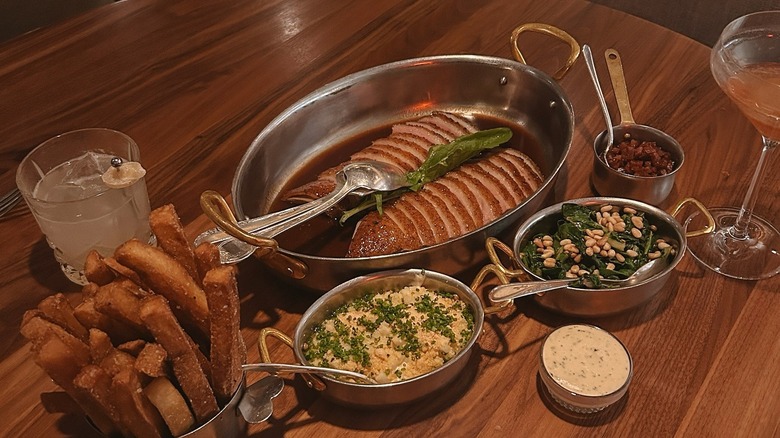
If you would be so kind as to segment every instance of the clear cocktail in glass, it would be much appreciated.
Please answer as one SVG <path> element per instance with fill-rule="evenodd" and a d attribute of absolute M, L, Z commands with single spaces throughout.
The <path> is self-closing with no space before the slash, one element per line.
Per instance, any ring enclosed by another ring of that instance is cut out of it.
<path fill-rule="evenodd" d="M 150 207 L 145 181 L 141 178 L 125 188 L 108 188 L 100 177 L 111 168 L 111 159 L 117 157 L 126 162 L 138 162 L 140 158 L 138 146 L 131 138 L 120 132 L 108 129 L 94 128 L 69 132 L 55 137 L 39 145 L 22 161 L 17 172 L 17 184 L 54 253 L 65 275 L 74 282 L 84 285 L 83 269 L 86 256 L 93 248 L 104 256 L 112 256 L 116 247 L 133 237 L 146 242 L 150 240 L 151 233 L 148 221 Z"/>
<path fill-rule="evenodd" d="M 725 93 L 731 98 L 762 136 L 762 151 L 740 208 L 722 208 L 710 209 L 716 225 L 715 232 L 689 241 L 689 249 L 694 256 L 706 266 L 724 275 L 735 278 L 753 280 L 771 277 L 780 271 L 780 235 L 769 218 L 762 218 L 753 213 L 764 173 L 767 169 L 768 159 L 780 143 L 780 10 L 750 14 L 739 18 L 726 26 L 711 53 L 711 69 L 714 77 Z"/>

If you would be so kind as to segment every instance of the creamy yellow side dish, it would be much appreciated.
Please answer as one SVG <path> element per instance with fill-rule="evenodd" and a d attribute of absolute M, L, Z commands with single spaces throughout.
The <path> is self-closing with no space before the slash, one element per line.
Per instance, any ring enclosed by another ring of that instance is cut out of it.
<path fill-rule="evenodd" d="M 474 327 L 474 319 L 471 309 L 456 294 L 439 291 L 433 291 L 417 286 L 408 286 L 401 289 L 368 294 L 338 308 L 331 315 L 315 328 L 303 345 L 304 356 L 313 365 L 360 372 L 380 383 L 386 383 L 404 380 L 427 373 L 441 366 L 464 348 L 471 338 Z"/>

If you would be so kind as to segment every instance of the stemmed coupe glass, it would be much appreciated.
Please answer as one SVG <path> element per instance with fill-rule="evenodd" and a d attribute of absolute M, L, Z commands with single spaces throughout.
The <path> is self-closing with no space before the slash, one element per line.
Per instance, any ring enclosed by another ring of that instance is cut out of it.
<path fill-rule="evenodd" d="M 755 280 L 770 277 L 780 272 L 780 235 L 771 222 L 753 214 L 762 178 L 767 167 L 768 160 L 780 142 L 780 11 L 769 11 L 751 14 L 738 18 L 726 26 L 712 50 L 710 61 L 713 76 L 723 90 L 734 102 L 759 132 L 762 137 L 763 148 L 744 199 L 740 208 L 716 208 L 710 210 L 715 220 L 716 228 L 713 233 L 690 240 L 689 247 L 695 258 L 708 267 L 726 276 L 741 279 Z"/>

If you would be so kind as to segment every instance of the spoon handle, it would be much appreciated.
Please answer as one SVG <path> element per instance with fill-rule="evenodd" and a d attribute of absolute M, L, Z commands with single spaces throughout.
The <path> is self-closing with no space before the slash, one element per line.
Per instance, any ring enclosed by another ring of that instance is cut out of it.
<path fill-rule="evenodd" d="M 270 363 L 257 363 L 253 364 L 246 364 L 242 365 L 242 371 L 260 371 L 276 373 L 306 373 L 330 376 L 341 376 L 353 378 L 361 382 L 374 382 L 368 377 L 360 373 L 349 371 L 330 368 L 302 365 Z"/>
<path fill-rule="evenodd" d="M 356 187 L 347 181 L 346 183 L 327 196 L 328 199 L 298 215 L 266 227 L 254 229 L 251 234 L 263 237 L 272 238 L 279 234 L 300 224 L 305 222 L 314 217 L 326 211 L 335 205 L 346 196 L 353 191 Z"/>
<path fill-rule="evenodd" d="M 343 188 L 339 186 L 336 190 L 325 196 L 309 202 L 265 215 L 240 221 L 237 224 L 241 229 L 250 234 L 259 234 L 261 230 L 268 229 L 275 225 L 286 223 L 293 218 L 300 217 L 323 205 L 332 201 L 335 196 L 340 195 L 340 189 Z M 205 242 L 209 242 L 216 245 L 226 241 L 234 239 L 234 237 L 217 227 L 200 234 L 195 240 L 195 245 Z"/>
<path fill-rule="evenodd" d="M 511 283 L 494 287 L 489 294 L 490 301 L 497 302 L 511 300 L 522 297 L 564 288 L 567 287 L 572 280 L 550 280 L 548 281 L 538 281 Z"/>
<path fill-rule="evenodd" d="M 635 124 L 630 105 L 629 100 L 624 72 L 622 65 L 621 58 L 617 50 L 608 48 L 605 52 L 605 56 L 614 92 L 621 118 L 621 124 Z"/>
<path fill-rule="evenodd" d="M 611 117 L 609 113 L 607 105 L 600 83 L 590 47 L 586 43 L 582 49 L 584 57 L 590 76 L 595 87 L 602 111 L 605 120 L 607 125 L 606 130 L 607 138 L 608 140 L 607 147 L 611 146 L 614 142 Z"/>
<path fill-rule="evenodd" d="M 238 222 L 238 226 L 248 233 L 265 238 L 272 238 L 281 233 L 322 213 L 336 204 L 354 189 L 354 186 L 342 180 L 335 190 L 326 196 L 308 203 L 285 210 L 260 217 Z M 219 246 L 221 263 L 237 263 L 251 256 L 257 248 L 226 233 L 219 228 L 214 228 L 203 233 L 196 238 L 195 242 L 196 246 L 203 242 L 208 242 Z"/>

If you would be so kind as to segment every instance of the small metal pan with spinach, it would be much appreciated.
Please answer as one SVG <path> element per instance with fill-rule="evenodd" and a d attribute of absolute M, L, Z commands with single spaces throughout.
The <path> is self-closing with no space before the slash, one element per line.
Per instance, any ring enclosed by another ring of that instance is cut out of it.
<path fill-rule="evenodd" d="M 600 288 L 609 286 L 602 279 L 622 280 L 629 277 L 641 266 L 654 259 L 667 258 L 677 253 L 676 245 L 657 235 L 657 227 L 648 221 L 644 213 L 631 207 L 620 207 L 608 204 L 593 208 L 572 203 L 564 203 L 561 207 L 562 220 L 558 222 L 553 234 L 537 234 L 524 245 L 519 255 L 523 263 L 529 271 L 544 279 L 574 279 L 573 287 Z"/>

